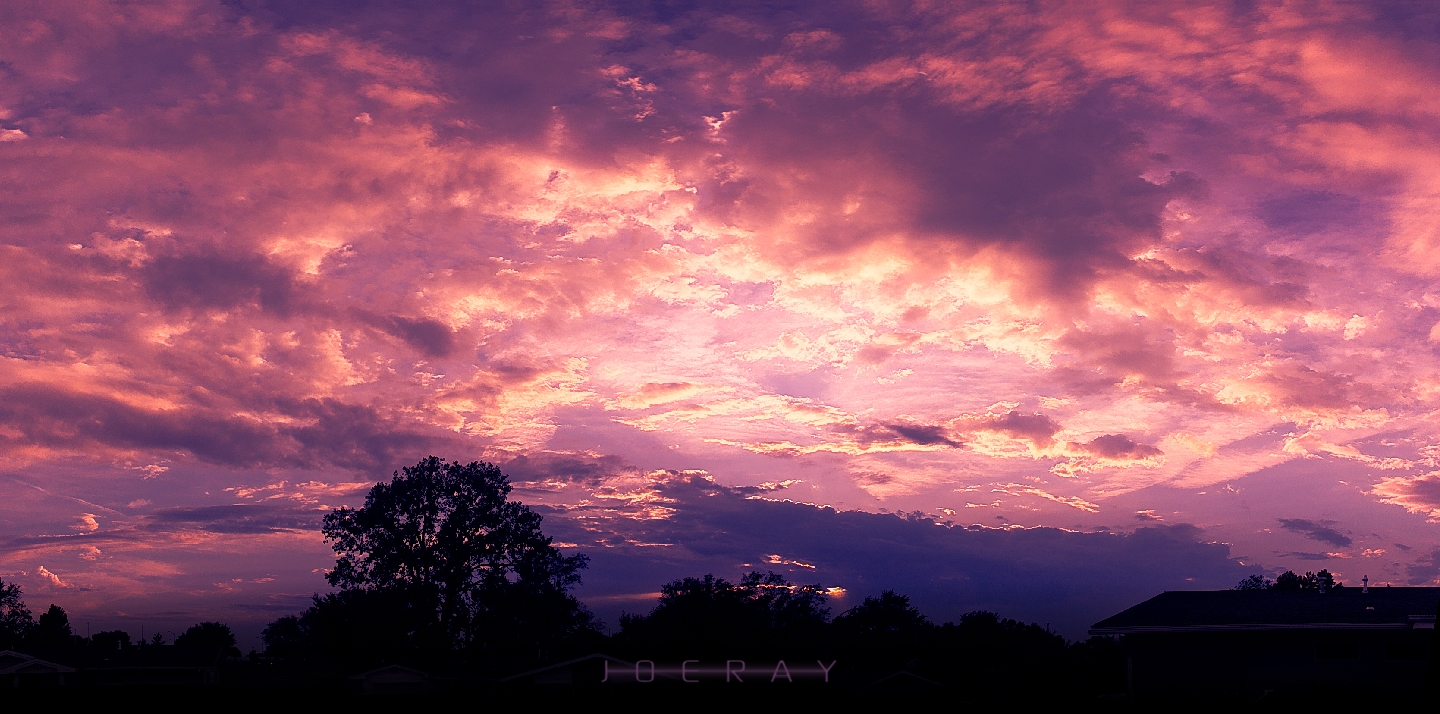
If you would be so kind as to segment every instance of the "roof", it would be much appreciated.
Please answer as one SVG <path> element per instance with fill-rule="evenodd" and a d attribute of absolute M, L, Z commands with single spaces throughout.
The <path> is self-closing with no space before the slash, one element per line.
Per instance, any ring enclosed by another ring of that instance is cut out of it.
<path fill-rule="evenodd" d="M 66 666 L 38 659 L 28 655 L 10 650 L 0 651 L 0 675 L 29 674 L 72 673 L 77 670 Z"/>
<path fill-rule="evenodd" d="M 1249 631 L 1299 629 L 1367 629 L 1371 630 L 1433 628 L 1440 599 L 1440 587 L 1370 588 L 1367 594 L 1360 588 L 1346 587 L 1322 593 L 1315 590 L 1277 590 L 1173 591 L 1163 593 L 1093 625 L 1091 635 L 1112 635 L 1148 632 Z"/>
<path fill-rule="evenodd" d="M 582 662 L 598 659 L 632 668 L 635 664 L 607 655 L 599 653 L 592 654 L 553 664 L 512 675 L 498 681 L 510 681 L 569 666 Z"/>

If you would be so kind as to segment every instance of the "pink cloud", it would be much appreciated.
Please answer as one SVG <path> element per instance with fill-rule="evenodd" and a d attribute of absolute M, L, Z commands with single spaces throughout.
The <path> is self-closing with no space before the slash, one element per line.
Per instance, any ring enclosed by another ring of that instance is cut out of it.
<path fill-rule="evenodd" d="M 1216 8 L 1045 5 L 1029 12 L 982 4 L 920 8 L 843 4 L 776 19 L 764 10 L 683 12 L 665 21 L 598 7 L 488 15 L 441 4 L 423 13 L 373 9 L 342 18 L 329 9 L 252 13 L 206 2 L 146 6 L 33 6 L 0 31 L 11 74 L 0 94 L 0 171 L 13 189 L 0 198 L 0 449 L 3 465 L 85 501 L 114 468 L 132 480 L 104 507 L 151 508 L 144 526 L 183 538 L 245 540 L 314 529 L 312 509 L 358 495 L 353 489 L 429 452 L 508 463 L 557 509 L 593 497 L 616 513 L 666 514 L 645 474 L 702 471 L 729 485 L 798 480 L 814 502 L 934 509 L 965 489 L 1008 488 L 1007 515 L 1106 528 L 1135 518 L 1111 500 L 1150 486 L 1200 488 L 1321 453 L 1387 471 L 1368 494 L 1411 511 L 1393 527 L 1424 543 L 1424 480 L 1437 444 L 1434 333 L 1440 306 L 1432 288 L 1437 198 L 1433 43 L 1397 31 L 1399 20 L 1355 6 L 1261 4 L 1243 16 Z M 132 527 L 98 506 L 59 501 L 11 537 L 99 536 Z M 212 494 L 312 511 L 253 511 L 191 493 L 179 504 L 143 489 L 184 482 L 195 470 L 220 469 Z M 76 511 L 102 520 L 74 532 Z"/>

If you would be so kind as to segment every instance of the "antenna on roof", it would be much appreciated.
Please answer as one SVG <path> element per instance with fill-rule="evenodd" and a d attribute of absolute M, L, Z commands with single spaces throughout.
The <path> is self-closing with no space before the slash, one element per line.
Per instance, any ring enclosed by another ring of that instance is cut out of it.
<path fill-rule="evenodd" d="M 1368 593 L 1368 575 L 1365 575 L 1362 579 L 1362 594 Z"/>

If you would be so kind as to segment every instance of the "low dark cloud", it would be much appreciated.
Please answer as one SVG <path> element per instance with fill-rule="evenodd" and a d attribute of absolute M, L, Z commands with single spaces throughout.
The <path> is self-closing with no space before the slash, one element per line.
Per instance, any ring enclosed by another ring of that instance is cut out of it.
<path fill-rule="evenodd" d="M 1361 197 L 1327 190 L 1297 189 L 1262 200 L 1256 205 L 1256 212 L 1267 227 L 1303 234 L 1317 233 L 1331 228 L 1344 228 L 1371 227 L 1378 222 L 1381 212 L 1380 208 Z"/>
<path fill-rule="evenodd" d="M 230 534 L 254 534 L 293 530 L 317 530 L 323 513 L 313 509 L 304 509 L 288 504 L 275 505 L 262 503 L 168 508 L 158 509 L 143 517 L 140 531 L 199 531 Z"/>
<path fill-rule="evenodd" d="M 1413 563 L 1405 567 L 1409 585 L 1430 585 L 1440 578 L 1440 548 L 1436 548 L 1427 554 L 1421 556 Z"/>
<path fill-rule="evenodd" d="M 361 310 L 353 311 L 361 320 L 384 333 L 396 338 L 430 357 L 448 357 L 456 347 L 456 339 L 452 330 L 442 323 L 428 318 L 414 318 L 399 316 L 383 316 Z"/>
<path fill-rule="evenodd" d="M 1289 557 L 1307 561 L 1323 561 L 1332 559 L 1332 556 L 1326 553 L 1322 553 L 1295 551 L 1277 554 L 1281 557 Z"/>
<path fill-rule="evenodd" d="M 1041 449 L 1053 445 L 1053 435 L 1063 428 L 1059 423 L 1047 416 L 1038 413 L 1026 414 L 1016 411 L 1011 411 L 1003 416 L 992 417 L 983 424 L 984 428 L 1004 433 L 1014 438 L 1029 440 Z"/>
<path fill-rule="evenodd" d="M 325 464 L 369 471 L 411 461 L 442 445 L 446 439 L 402 422 L 370 406 L 344 403 L 333 399 L 275 399 L 255 406 L 285 418 L 265 421 L 241 417 L 227 411 L 224 404 L 197 404 L 170 410 L 147 409 L 104 395 L 77 393 L 58 385 L 28 383 L 0 388 L 0 423 L 16 425 L 16 435 L 0 435 L 0 443 L 15 447 L 33 445 L 74 449 L 113 447 L 187 451 L 204 461 L 229 466 L 306 466 Z"/>
<path fill-rule="evenodd" d="M 608 519 L 587 512 L 581 521 L 552 515 L 544 526 L 563 540 L 580 543 L 593 559 L 585 592 L 594 595 L 653 592 L 668 579 L 711 572 L 731 578 L 748 569 L 783 570 L 792 580 L 844 587 L 851 593 L 833 604 L 841 610 L 887 588 L 907 593 L 931 616 L 943 621 L 975 609 L 991 609 L 1008 616 L 1051 623 L 1070 637 L 1081 637 L 1089 624 L 1167 589 L 1227 588 L 1245 575 L 1245 568 L 1231 558 L 1228 545 L 1200 542 L 1201 530 L 1191 525 L 1141 527 L 1131 533 L 1080 533 L 1051 528 L 996 528 L 939 525 L 929 518 L 848 511 L 759 497 L 722 487 L 700 477 L 680 477 L 657 488 L 674 512 L 667 520 Z M 629 605 L 630 612 L 650 607 L 645 601 Z M 775 565 L 776 556 L 793 564 Z"/>
<path fill-rule="evenodd" d="M 890 424 L 885 427 L 909 441 L 922 445 L 944 444 L 955 447 L 961 445 L 947 436 L 944 427 L 931 425 L 901 424 Z"/>
<path fill-rule="evenodd" d="M 1110 459 L 1142 459 L 1147 457 L 1162 455 L 1162 451 L 1155 447 L 1138 443 L 1123 435 L 1113 434 L 1098 437 L 1092 441 L 1081 444 L 1072 444 L 1071 449 L 1084 453 Z"/>
<path fill-rule="evenodd" d="M 229 309 L 238 307 L 255 306 L 283 317 L 289 316 L 300 304 L 302 290 L 293 279 L 291 272 L 256 255 L 229 255 L 211 248 L 174 255 L 163 255 L 156 258 L 143 269 L 140 278 L 148 296 L 169 310 L 184 310 Z"/>
<path fill-rule="evenodd" d="M 619 456 L 611 455 L 595 456 L 548 452 L 537 452 L 533 454 L 522 454 L 510 460 L 500 463 L 501 468 L 509 476 L 512 483 L 530 481 L 553 480 L 578 483 L 590 486 L 598 485 L 603 478 L 626 472 L 635 473 L 636 469 Z"/>
<path fill-rule="evenodd" d="M 1312 521 L 1304 519 L 1283 519 L 1277 519 L 1283 529 L 1304 535 L 1308 538 L 1339 547 L 1346 547 L 1352 544 L 1352 539 L 1329 526 L 1335 525 L 1333 521 Z"/>

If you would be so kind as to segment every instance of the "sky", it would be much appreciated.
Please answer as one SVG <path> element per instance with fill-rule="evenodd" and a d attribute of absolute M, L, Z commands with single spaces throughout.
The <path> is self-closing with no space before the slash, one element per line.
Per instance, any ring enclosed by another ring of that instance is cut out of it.
<path fill-rule="evenodd" d="M 646 610 L 668 579 L 765 569 L 837 589 L 834 613 L 893 587 L 940 622 L 982 607 L 1082 637 L 1087 625 L 1167 589 L 1227 588 L 1247 574 L 1328 569 L 1346 583 L 1431 585 L 1440 579 L 1440 94 L 1440 11 L 1424 3 L 822 2 L 59 2 L 8 2 L 0 45 L 0 575 L 23 586 L 32 609 L 58 602 L 87 627 L 173 632 L 204 618 L 226 621 L 251 640 L 265 622 L 303 609 L 335 558 L 318 533 L 319 518 L 426 455 L 499 464 L 563 550 L 592 558 L 579 597 L 603 618 Z"/>

